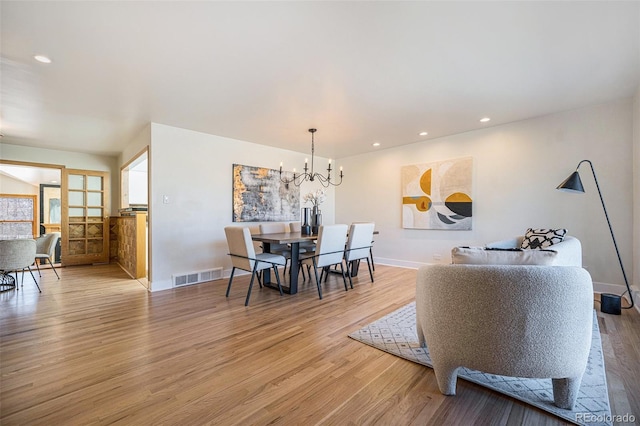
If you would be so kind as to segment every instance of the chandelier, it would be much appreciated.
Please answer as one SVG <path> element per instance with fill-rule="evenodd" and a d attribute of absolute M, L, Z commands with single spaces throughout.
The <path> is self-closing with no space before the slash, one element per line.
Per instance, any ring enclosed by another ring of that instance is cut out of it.
<path fill-rule="evenodd" d="M 296 186 L 300 186 L 303 182 L 308 181 L 313 182 L 317 180 L 321 183 L 323 187 L 328 187 L 329 185 L 336 186 L 341 185 L 343 177 L 342 167 L 340 167 L 339 182 L 335 182 L 331 180 L 331 174 L 332 170 L 331 165 L 331 159 L 329 159 L 326 177 L 319 173 L 314 171 L 314 133 L 318 130 L 313 128 L 308 130 L 311 134 L 312 138 L 311 139 L 312 144 L 311 149 L 311 168 L 308 167 L 308 159 L 305 159 L 304 172 L 299 174 L 293 169 L 293 177 L 289 178 L 283 177 L 282 161 L 280 165 L 280 180 L 287 185 L 291 183 L 295 184 Z"/>

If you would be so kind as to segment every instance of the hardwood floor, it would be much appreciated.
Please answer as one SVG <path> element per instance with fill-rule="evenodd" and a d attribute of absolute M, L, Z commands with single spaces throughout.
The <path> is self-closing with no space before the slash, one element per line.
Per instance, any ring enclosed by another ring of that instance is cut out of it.
<path fill-rule="evenodd" d="M 373 285 L 365 272 L 354 283 L 355 289 L 346 293 L 334 274 L 324 286 L 324 299 L 319 301 L 314 284 L 305 283 L 297 295 L 280 297 L 276 291 L 255 287 L 249 307 L 243 307 L 249 276 L 236 277 L 229 299 L 225 298 L 226 279 L 152 294 L 114 265 L 59 268 L 62 279 L 57 280 L 52 270 L 43 270 L 41 295 L 26 277 L 22 290 L 0 293 L 0 425 L 102 424 L 149 425 L 314 424 L 340 425 L 359 424 L 399 425 L 454 424 L 565 424 L 555 417 L 513 399 L 459 379 L 457 397 L 441 396 L 432 370 L 375 349 L 348 338 L 347 334 L 414 300 L 415 270 L 377 266 Z M 599 314 L 613 414 L 631 413 L 640 418 L 640 313 L 627 310 L 620 316 Z"/>

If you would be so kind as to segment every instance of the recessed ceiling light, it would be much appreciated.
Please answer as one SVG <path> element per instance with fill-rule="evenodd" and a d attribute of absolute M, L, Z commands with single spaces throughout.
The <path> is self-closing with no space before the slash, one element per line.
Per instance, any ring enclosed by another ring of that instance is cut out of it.
<path fill-rule="evenodd" d="M 50 58 L 46 56 L 42 55 L 35 55 L 34 58 L 36 60 L 39 62 L 43 63 L 48 64 L 52 62 Z"/>
<path fill-rule="evenodd" d="M 51 180 L 51 183 L 55 183 L 54 184 L 59 182 L 56 180 Z"/>
<path fill-rule="evenodd" d="M 480 122 L 485 123 L 490 121 L 491 119 L 489 117 L 485 117 L 481 119 L 480 118 Z"/>
<path fill-rule="evenodd" d="M 378 143 L 380 142 L 376 142 L 372 144 L 372 146 L 377 147 L 378 147 L 382 144 Z"/>
<path fill-rule="evenodd" d="M 424 131 L 419 133 L 420 136 L 424 136 L 428 135 L 428 132 Z"/>

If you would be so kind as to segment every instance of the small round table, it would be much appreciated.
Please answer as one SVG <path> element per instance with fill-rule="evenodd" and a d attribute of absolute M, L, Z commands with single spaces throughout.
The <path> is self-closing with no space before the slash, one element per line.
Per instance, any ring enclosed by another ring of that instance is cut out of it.
<path fill-rule="evenodd" d="M 14 277 L 7 273 L 1 272 L 0 273 L 0 292 L 2 292 L 12 290 L 16 288 L 16 281 Z"/>

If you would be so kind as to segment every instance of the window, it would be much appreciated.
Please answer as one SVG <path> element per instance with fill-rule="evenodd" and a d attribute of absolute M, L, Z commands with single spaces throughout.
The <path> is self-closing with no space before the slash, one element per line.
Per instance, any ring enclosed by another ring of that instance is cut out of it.
<path fill-rule="evenodd" d="M 31 238 L 35 238 L 36 234 L 36 220 L 35 216 L 36 196 L 31 195 L 0 194 L 0 239 Z"/>

